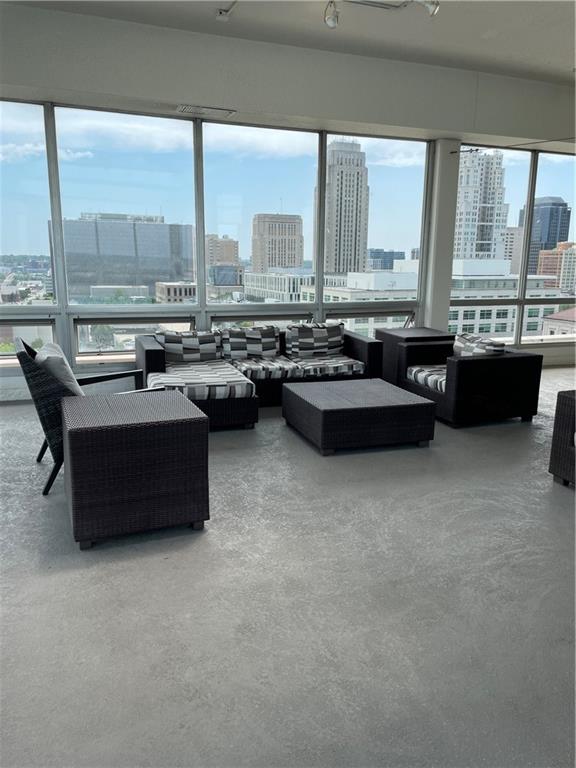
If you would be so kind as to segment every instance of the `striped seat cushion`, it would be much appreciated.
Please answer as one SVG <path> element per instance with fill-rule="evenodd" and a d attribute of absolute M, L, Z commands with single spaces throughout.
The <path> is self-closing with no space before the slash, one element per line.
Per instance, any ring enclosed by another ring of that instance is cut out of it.
<path fill-rule="evenodd" d="M 286 354 L 292 358 L 300 358 L 323 357 L 329 355 L 341 355 L 343 348 L 343 339 L 344 327 L 342 323 L 334 324 L 312 323 L 310 324 L 299 324 L 289 325 L 286 330 Z"/>
<path fill-rule="evenodd" d="M 278 355 L 272 358 L 251 358 L 240 360 L 233 360 L 232 363 L 243 375 L 252 380 L 296 378 L 303 378 L 304 374 L 304 370 L 295 362 L 281 355 Z"/>
<path fill-rule="evenodd" d="M 231 364 L 222 360 L 216 360 L 200 363 L 185 363 L 166 366 L 166 372 L 148 374 L 147 387 L 163 387 L 181 392 L 191 400 L 201 400 L 251 397 L 255 395 L 255 387 L 253 382 L 246 378 Z"/>
<path fill-rule="evenodd" d="M 446 366 L 412 366 L 407 369 L 407 378 L 415 383 L 444 394 L 446 390 Z"/>
<path fill-rule="evenodd" d="M 311 358 L 292 357 L 291 360 L 296 363 L 303 371 L 304 378 L 320 376 L 352 375 L 357 374 L 363 374 L 365 367 L 363 363 L 343 355 L 327 355 L 322 357 L 318 356 Z"/>
<path fill-rule="evenodd" d="M 222 339 L 223 357 L 226 359 L 239 360 L 251 358 L 271 358 L 277 355 L 279 351 L 279 329 L 274 326 L 256 326 L 252 328 L 237 328 L 223 329 L 221 333 Z"/>
<path fill-rule="evenodd" d="M 481 337 L 481 336 L 468 333 L 463 333 L 456 336 L 453 349 L 456 356 L 476 356 L 499 355 L 504 354 L 505 350 L 505 346 L 504 342 Z"/>
<path fill-rule="evenodd" d="M 222 358 L 222 340 L 219 332 L 203 331 L 174 332 L 165 331 L 155 335 L 156 340 L 165 348 L 166 363 L 181 363 L 185 362 L 192 363 L 216 360 Z"/>

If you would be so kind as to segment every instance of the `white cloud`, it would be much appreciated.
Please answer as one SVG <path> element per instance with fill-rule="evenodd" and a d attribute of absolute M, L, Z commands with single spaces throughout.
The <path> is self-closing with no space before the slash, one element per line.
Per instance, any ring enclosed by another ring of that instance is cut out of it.
<path fill-rule="evenodd" d="M 572 163 L 576 163 L 576 158 L 574 155 L 556 154 L 550 153 L 544 154 L 543 152 L 540 156 L 539 162 L 549 162 L 553 164 Z"/>
<path fill-rule="evenodd" d="M 61 159 L 68 160 L 92 156 L 94 149 L 159 152 L 193 151 L 193 130 L 191 121 L 86 110 L 56 108 L 56 124 L 59 143 L 67 149 L 60 152 Z M 267 158 L 292 158 L 303 157 L 316 158 L 318 143 L 317 134 L 308 132 L 240 126 L 229 124 L 204 124 L 204 147 L 207 152 L 216 152 L 244 157 Z M 370 164 L 394 167 L 423 166 L 425 160 L 426 144 L 422 142 L 360 138 L 360 142 Z M 0 113 L 4 132 L 17 140 L 25 136 L 42 136 L 43 126 L 41 112 L 31 111 L 21 105 L 7 104 Z"/>
<path fill-rule="evenodd" d="M 22 144 L 8 143 L 0 145 L 0 162 L 14 162 L 32 157 L 36 157 L 41 156 L 45 151 L 43 143 L 24 143 Z"/>
<path fill-rule="evenodd" d="M 426 155 L 426 143 L 414 141 L 388 140 L 370 138 L 365 139 L 361 139 L 362 148 L 366 152 L 368 164 L 395 167 L 403 167 L 424 166 Z"/>
<path fill-rule="evenodd" d="M 86 158 L 90 158 L 94 157 L 93 151 L 76 151 L 69 149 L 65 148 L 61 148 L 58 152 L 59 160 L 67 162 L 73 161 Z"/>

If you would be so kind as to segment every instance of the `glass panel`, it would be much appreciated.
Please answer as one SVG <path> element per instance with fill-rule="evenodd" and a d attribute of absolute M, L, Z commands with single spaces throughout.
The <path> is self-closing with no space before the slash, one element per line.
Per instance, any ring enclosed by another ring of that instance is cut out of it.
<path fill-rule="evenodd" d="M 56 112 L 64 235 L 69 301 L 74 304 L 124 304 L 191 303 L 196 301 L 195 237 L 193 159 L 193 127 L 191 121 L 59 108 Z"/>
<path fill-rule="evenodd" d="M 529 251 L 527 297 L 538 295 L 571 298 L 575 297 L 576 271 L 576 250 L 573 213 L 576 178 L 576 158 L 564 155 L 540 154 L 539 158 L 530 247 Z M 520 217 L 524 216 L 523 209 Z"/>
<path fill-rule="evenodd" d="M 331 316 L 327 318 L 327 322 L 342 322 L 347 330 L 366 336 L 373 337 L 374 333 L 377 329 L 383 329 L 404 328 L 411 315 L 407 314 L 402 315 L 389 315 L 335 318 Z"/>
<path fill-rule="evenodd" d="M 4 102 L 0 102 L 0 304 L 23 305 L 54 303 L 54 291 L 52 262 L 48 229 L 50 217 L 49 192 L 44 131 L 43 108 L 37 105 Z"/>
<path fill-rule="evenodd" d="M 33 325 L 34 321 L 30 321 L 30 325 L 0 323 L 0 356 L 15 356 L 14 338 L 19 337 L 30 346 L 37 350 L 41 348 L 45 343 L 53 342 L 53 326 L 50 324 L 41 324 Z"/>
<path fill-rule="evenodd" d="M 309 300 L 301 296 L 303 286 L 314 285 L 314 193 L 317 177 L 318 135 L 313 133 L 215 124 L 203 124 L 205 195 L 207 296 L 210 303 L 289 303 Z"/>
<path fill-rule="evenodd" d="M 471 333 L 489 338 L 495 338 L 512 343 L 514 339 L 514 333 L 516 313 L 516 307 L 503 307 L 484 307 L 473 309 L 461 308 L 451 308 L 450 314 L 455 313 L 457 322 L 451 322 L 449 330 L 452 333 Z"/>
<path fill-rule="evenodd" d="M 135 347 L 135 336 L 143 334 L 151 334 L 163 330 L 186 331 L 191 329 L 191 324 L 189 320 L 180 322 L 171 320 L 152 322 L 140 322 L 106 320 L 81 323 L 76 323 L 78 350 L 80 354 L 100 352 L 118 352 L 133 351 Z"/>
<path fill-rule="evenodd" d="M 326 302 L 385 300 L 417 300 L 420 234 L 424 185 L 426 146 L 424 142 L 401 141 L 361 137 L 342 137 L 330 134 L 328 138 L 327 159 L 325 254 L 324 260 L 325 278 L 324 298 Z"/>
<path fill-rule="evenodd" d="M 481 148 L 462 145 L 460 161 L 453 257 L 452 286 L 451 294 L 453 298 L 517 298 L 518 292 L 523 236 L 521 210 L 526 201 L 531 157 L 529 152 Z"/>
<path fill-rule="evenodd" d="M 572 303 L 557 303 L 559 304 L 536 307 L 532 306 L 525 308 L 523 326 L 522 341 L 531 343 L 540 342 L 572 341 L 576 340 L 576 309 Z"/>

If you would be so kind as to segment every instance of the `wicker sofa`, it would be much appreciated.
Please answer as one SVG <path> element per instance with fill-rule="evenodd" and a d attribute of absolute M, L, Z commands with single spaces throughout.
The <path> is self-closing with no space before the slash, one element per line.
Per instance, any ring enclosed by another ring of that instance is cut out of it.
<path fill-rule="evenodd" d="M 323 375 L 320 368 L 309 361 L 294 364 L 293 374 L 284 368 L 277 377 L 264 370 L 246 370 L 241 360 L 223 360 L 229 363 L 235 363 L 239 375 L 252 384 L 249 395 L 220 398 L 204 397 L 200 399 L 188 394 L 189 398 L 210 418 L 210 429 L 238 427 L 252 427 L 258 420 L 258 406 L 277 406 L 281 404 L 283 383 L 379 377 L 382 365 L 382 346 L 379 341 L 343 330 L 341 354 L 338 359 L 348 358 L 354 369 L 350 366 L 348 372 L 339 374 L 337 365 L 329 375 Z M 171 387 L 164 374 L 173 369 L 167 361 L 166 350 L 154 335 L 136 336 L 136 359 L 144 374 L 144 380 L 150 386 L 161 385 Z M 286 332 L 278 331 L 278 342 L 277 357 L 268 358 L 274 365 L 274 359 L 287 361 Z"/>
<path fill-rule="evenodd" d="M 401 343 L 398 347 L 398 386 L 432 400 L 437 404 L 436 417 L 454 426 L 461 426 L 493 422 L 517 417 L 530 422 L 537 411 L 543 355 L 527 353 L 506 349 L 503 354 L 478 356 L 459 356 L 454 354 L 454 343 L 447 341 Z"/>

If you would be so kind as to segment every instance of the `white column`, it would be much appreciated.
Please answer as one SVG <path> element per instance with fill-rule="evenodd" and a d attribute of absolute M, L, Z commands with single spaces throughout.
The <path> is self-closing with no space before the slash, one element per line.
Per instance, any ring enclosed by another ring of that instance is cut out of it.
<path fill-rule="evenodd" d="M 446 331 L 448 327 L 448 317 L 452 276 L 452 264 L 459 166 L 460 140 L 440 139 L 435 142 L 434 166 L 430 212 L 430 222 L 428 248 L 428 259 L 423 300 L 423 324 L 428 327 Z"/>

